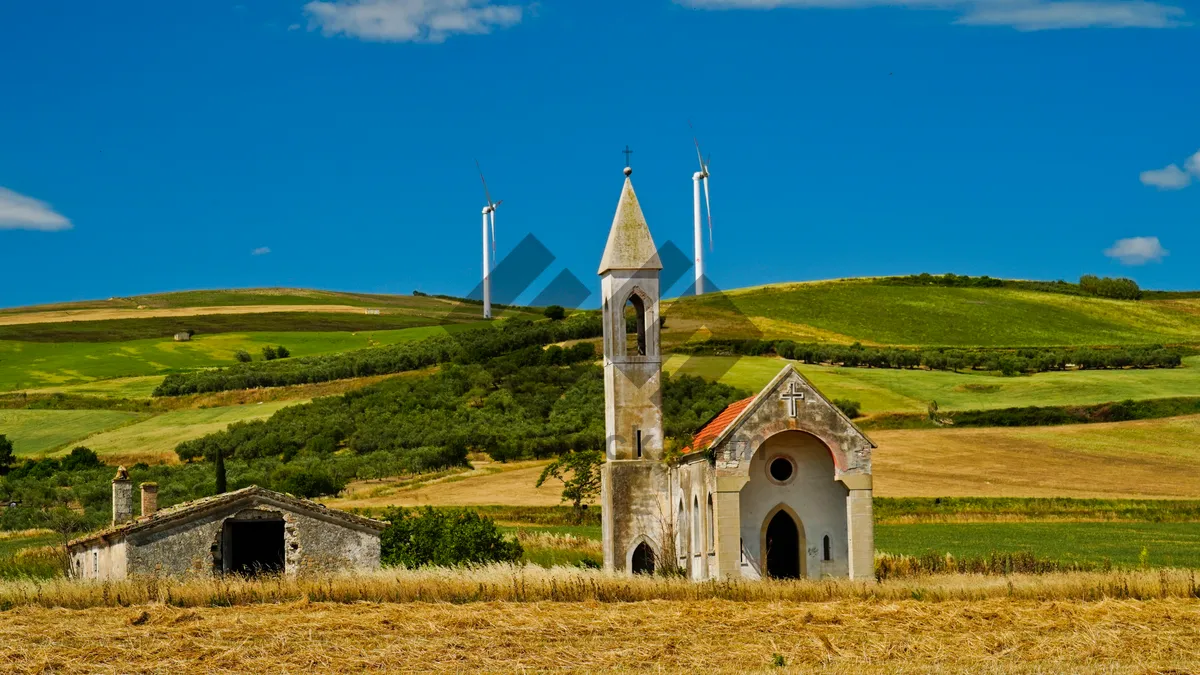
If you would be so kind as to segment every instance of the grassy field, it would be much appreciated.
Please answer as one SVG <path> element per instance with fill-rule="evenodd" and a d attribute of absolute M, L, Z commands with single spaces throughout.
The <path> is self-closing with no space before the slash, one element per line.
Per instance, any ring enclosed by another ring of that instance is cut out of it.
<path fill-rule="evenodd" d="M 235 364 L 235 351 L 246 350 L 257 359 L 261 359 L 261 349 L 266 346 L 285 345 L 295 357 L 324 353 L 346 351 L 421 339 L 448 331 L 463 330 L 478 324 L 457 324 L 448 327 L 428 326 L 398 330 L 354 333 L 328 332 L 233 333 L 195 337 L 191 342 L 175 342 L 171 339 L 143 340 L 115 343 L 51 343 L 0 341 L 0 391 L 25 389 L 36 390 L 80 384 L 91 384 L 99 380 L 138 378 L 157 375 L 171 371 Z"/>
<path fill-rule="evenodd" d="M 1048 522 L 1049 523 L 948 523 L 876 525 L 876 551 L 885 553 L 916 556 L 929 552 L 951 554 L 957 558 L 985 556 L 994 551 L 1005 552 L 1027 551 L 1038 557 L 1069 563 L 1103 564 L 1106 560 L 1116 566 L 1130 568 L 1146 565 L 1156 567 L 1200 568 L 1200 523 L 1132 523 L 1128 522 L 1084 523 Z"/>
<path fill-rule="evenodd" d="M 136 310 L 140 308 L 155 309 L 268 305 L 339 305 L 368 308 L 385 307 L 433 312 L 444 311 L 454 303 L 426 296 L 388 295 L 287 288 L 258 288 L 254 289 L 239 289 L 183 291 L 95 300 L 0 309 L 0 314 L 19 314 L 35 312 L 97 310 Z"/>
<path fill-rule="evenodd" d="M 884 412 L 924 412 L 931 400 L 946 410 L 989 409 L 1026 406 L 1073 405 L 1126 400 L 1198 395 L 1200 391 L 1200 357 L 1188 357 L 1183 368 L 1166 369 L 1051 372 L 1015 377 L 919 370 L 848 368 L 796 364 L 798 369 L 829 398 L 847 398 L 860 401 L 864 414 Z M 706 356 L 672 355 L 667 359 L 663 369 L 713 379 L 754 392 L 760 391 L 788 362 L 772 357 Z"/>
<path fill-rule="evenodd" d="M 0 606 L 8 607 L 0 626 L 0 660 L 13 672 L 93 672 L 97 671 L 358 672 L 404 668 L 441 672 L 752 672 L 911 673 L 1190 672 L 1200 658 L 1200 607 L 1194 580 L 1181 575 L 1087 574 L 1000 578 L 950 576 L 875 584 L 845 582 L 694 584 L 683 580 L 635 579 L 576 571 L 515 570 L 501 567 L 463 571 L 386 571 L 374 575 L 253 582 L 196 580 L 182 583 L 120 582 L 114 584 L 0 583 Z"/>
<path fill-rule="evenodd" d="M 704 325 L 715 337 L 787 337 L 799 340 L 859 341 L 870 344 L 956 346 L 1047 346 L 1162 343 L 1194 343 L 1200 340 L 1200 299 L 1120 301 L 1009 289 L 890 286 L 863 279 L 759 287 L 677 300 L 663 310 L 668 322 L 664 339 L 669 343 L 680 341 Z"/>
<path fill-rule="evenodd" d="M 93 435 L 79 441 L 97 453 L 108 464 L 132 464 L 140 461 L 150 463 L 173 463 L 179 461 L 173 450 L 179 443 L 223 430 L 232 423 L 267 418 L 282 408 L 304 402 L 302 400 L 277 402 L 215 408 L 173 411 L 154 416 L 139 422 Z"/>
<path fill-rule="evenodd" d="M 68 450 L 83 439 L 97 433 L 115 429 L 148 417 L 137 413 L 97 410 L 0 410 L 0 434 L 6 435 L 14 444 L 14 449 L 18 457 L 43 454 L 60 448 Z"/>
<path fill-rule="evenodd" d="M 147 339 L 163 339 L 188 330 L 204 336 L 227 333 L 266 332 L 360 332 L 401 329 L 432 325 L 433 319 L 405 314 L 367 315 L 363 313 L 340 313 L 311 311 L 235 314 L 218 314 L 193 316 L 69 321 L 6 325 L 0 325 L 0 339 L 31 342 L 122 342 Z"/>

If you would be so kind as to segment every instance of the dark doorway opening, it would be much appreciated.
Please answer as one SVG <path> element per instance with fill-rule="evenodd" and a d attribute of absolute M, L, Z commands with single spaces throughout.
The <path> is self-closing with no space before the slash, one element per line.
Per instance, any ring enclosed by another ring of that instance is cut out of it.
<path fill-rule="evenodd" d="M 799 531 L 796 522 L 787 512 L 781 510 L 772 518 L 767 527 L 765 540 L 766 548 L 766 574 L 772 578 L 796 579 L 801 577 L 800 542 Z"/>
<path fill-rule="evenodd" d="M 224 540 L 227 544 L 227 571 L 249 576 L 264 574 L 275 574 L 284 572 L 284 520 L 230 520 L 225 522 Z"/>
<path fill-rule="evenodd" d="M 655 569 L 654 560 L 654 554 L 648 543 L 642 542 L 635 549 L 632 557 L 631 566 L 631 571 L 635 574 L 653 574 Z"/>

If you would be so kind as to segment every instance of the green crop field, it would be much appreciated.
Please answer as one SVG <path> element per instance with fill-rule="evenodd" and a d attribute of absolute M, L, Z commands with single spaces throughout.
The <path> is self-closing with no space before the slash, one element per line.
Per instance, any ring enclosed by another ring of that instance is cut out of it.
<path fill-rule="evenodd" d="M 136 399 L 144 399 L 151 398 L 153 390 L 163 381 L 165 375 L 108 379 L 79 384 L 48 387 L 28 390 L 32 393 L 60 393 L 111 398 Z"/>
<path fill-rule="evenodd" d="M 664 339 L 670 344 L 705 326 L 718 338 L 764 337 L 898 345 L 943 346 L 1062 346 L 1200 342 L 1200 300 L 1193 298 L 1161 300 L 1122 301 L 1002 288 L 952 288 L 884 285 L 865 279 L 797 284 L 784 284 L 678 299 L 663 310 L 668 322 Z"/>
<path fill-rule="evenodd" d="M 176 461 L 174 450 L 179 443 L 223 430 L 232 423 L 267 418 L 282 408 L 304 401 L 286 401 L 262 404 L 175 411 L 154 416 L 139 422 L 94 435 L 86 439 L 86 446 L 95 451 L 106 463 Z"/>
<path fill-rule="evenodd" d="M 328 332 L 231 333 L 215 335 L 197 336 L 190 342 L 176 342 L 171 339 L 141 340 L 116 343 L 56 343 L 0 341 L 0 390 L 37 389 L 87 383 L 114 378 L 144 377 L 173 371 L 235 364 L 234 352 L 244 349 L 257 359 L 261 359 L 261 348 L 270 345 L 285 345 L 294 357 L 359 349 L 420 339 L 448 331 L 462 330 L 481 325 L 475 322 L 446 326 L 427 326 L 398 330 L 353 333 Z"/>
<path fill-rule="evenodd" d="M 991 409 L 1011 407 L 1085 404 L 1124 400 L 1200 395 L 1200 357 L 1188 357 L 1183 368 L 1165 369 L 1049 372 L 1015 377 L 919 370 L 847 368 L 797 364 L 798 369 L 829 398 L 847 398 L 859 401 L 865 414 L 889 411 L 926 411 L 929 401 L 936 401 L 942 409 Z M 719 375 L 722 382 L 756 392 L 766 385 L 788 361 L 771 357 L 704 356 L 672 355 L 664 364 L 667 372 L 682 372 L 711 379 Z"/>
<path fill-rule="evenodd" d="M 1146 552 L 1146 564 L 1158 567 L 1200 568 L 1200 523 L 1092 523 L 957 523 L 878 525 L 875 530 L 877 550 L 881 552 L 916 556 L 930 552 L 949 553 L 959 558 L 985 556 L 993 552 L 1029 552 L 1038 557 L 1064 562 L 1103 564 L 1106 559 L 1115 566 L 1134 567 L 1141 565 L 1143 548 Z"/>
<path fill-rule="evenodd" d="M 93 434 L 120 427 L 146 417 L 144 414 L 114 411 L 91 410 L 0 410 L 0 433 L 5 435 L 13 442 L 15 452 L 19 455 L 32 455 L 41 454 L 60 448 L 69 449 L 69 446 Z"/>

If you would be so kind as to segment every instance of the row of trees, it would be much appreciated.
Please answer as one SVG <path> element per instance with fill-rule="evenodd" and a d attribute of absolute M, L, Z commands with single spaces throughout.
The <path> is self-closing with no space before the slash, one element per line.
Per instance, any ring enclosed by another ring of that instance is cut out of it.
<path fill-rule="evenodd" d="M 1136 282 L 1127 278 L 1098 277 L 1094 275 L 1083 275 L 1080 280 L 1080 288 L 1087 294 L 1105 298 L 1132 300 L 1140 300 L 1144 294 Z"/>
<path fill-rule="evenodd" d="M 774 355 L 806 363 L 858 367 L 909 369 L 998 371 L 1006 375 L 1034 372 L 1058 371 L 1075 368 L 1088 370 L 1130 368 L 1172 368 L 1181 366 L 1186 350 L 1156 345 L 1106 348 L 1070 347 L 1065 348 L 979 349 L 963 348 L 907 349 L 891 347 L 867 347 L 857 343 L 850 346 L 818 343 L 796 343 L 790 340 L 713 339 L 678 348 L 681 352 L 699 354 Z"/>
<path fill-rule="evenodd" d="M 565 320 L 532 322 L 525 320 L 510 319 L 492 326 L 432 337 L 419 341 L 342 353 L 263 362 L 245 363 L 221 369 L 168 375 L 154 391 L 154 396 L 172 396 L 242 389 L 296 385 L 417 370 L 444 363 L 482 363 L 490 358 L 534 345 L 544 345 L 562 341 L 597 337 L 602 334 L 602 325 L 598 314 L 575 315 Z"/>
<path fill-rule="evenodd" d="M 1062 280 L 1054 281 L 1006 280 L 985 276 L 975 277 L 954 274 L 934 275 L 927 273 L 922 274 L 881 278 L 877 282 L 887 285 L 920 286 L 935 286 L 961 288 L 1000 288 L 1000 287 L 1075 295 L 1087 295 L 1114 299 L 1137 300 L 1143 298 L 1143 293 L 1136 282 L 1127 278 L 1100 277 L 1093 275 L 1083 275 L 1076 285 Z"/>

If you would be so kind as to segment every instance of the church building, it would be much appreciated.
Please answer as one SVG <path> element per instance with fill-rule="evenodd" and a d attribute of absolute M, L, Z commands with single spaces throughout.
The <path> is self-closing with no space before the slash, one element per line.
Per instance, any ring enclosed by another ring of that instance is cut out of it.
<path fill-rule="evenodd" d="M 714 578 L 874 578 L 871 454 L 875 444 L 789 363 L 759 394 L 730 405 L 699 431 L 678 462 L 666 463 L 664 453 L 659 307 L 661 262 L 626 169 L 626 179 L 599 269 L 603 297 L 606 452 L 601 494 L 605 570 L 647 573 L 668 565 L 682 569 L 693 581 Z M 630 308 L 635 320 L 626 319 Z"/>

